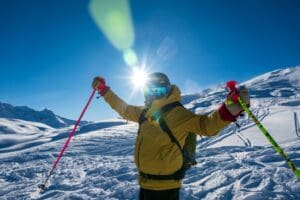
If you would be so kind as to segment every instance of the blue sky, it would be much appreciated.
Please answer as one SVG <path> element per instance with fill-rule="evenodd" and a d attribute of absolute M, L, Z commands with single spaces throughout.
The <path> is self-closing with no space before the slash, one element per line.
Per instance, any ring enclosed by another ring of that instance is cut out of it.
<path fill-rule="evenodd" d="M 140 59 L 146 57 L 152 72 L 161 71 L 167 74 L 173 83 L 179 85 L 183 92 L 196 92 L 201 89 L 234 79 L 240 82 L 260 74 L 271 70 L 300 64 L 300 28 L 299 17 L 300 1 L 282 0 L 246 0 L 242 1 L 192 0 L 156 0 L 152 1 L 140 0 L 130 1 L 135 34 L 134 48 Z M 141 93 L 131 96 L 132 86 L 125 77 L 129 75 L 129 69 L 123 60 L 120 52 L 113 47 L 97 27 L 89 14 L 87 9 L 89 1 L 81 0 L 74 1 L 70 0 L 0 0 L 0 101 L 10 103 L 14 105 L 26 105 L 36 109 L 47 108 L 62 116 L 75 119 L 81 111 L 91 91 L 90 87 L 92 78 L 97 75 L 102 75 L 113 90 L 129 103 L 134 104 L 143 104 L 143 97 Z M 92 120 L 98 120 L 117 116 L 102 99 L 95 99 L 86 114 L 85 119 Z"/>

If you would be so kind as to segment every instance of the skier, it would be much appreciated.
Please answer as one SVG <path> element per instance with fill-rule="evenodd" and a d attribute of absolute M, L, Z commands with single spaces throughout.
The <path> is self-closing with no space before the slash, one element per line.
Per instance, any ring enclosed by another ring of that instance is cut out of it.
<path fill-rule="evenodd" d="M 220 130 L 227 126 L 232 122 L 236 121 L 236 119 L 243 111 L 242 107 L 232 97 L 238 93 L 244 102 L 249 106 L 250 102 L 248 91 L 245 87 L 241 87 L 239 91 L 233 91 L 228 94 L 226 100 L 218 109 L 207 116 L 203 115 L 197 115 L 179 105 L 173 103 L 181 101 L 181 94 L 179 89 L 176 85 L 172 85 L 166 75 L 162 73 L 157 72 L 149 75 L 149 78 L 144 89 L 145 105 L 141 107 L 129 105 L 121 99 L 107 86 L 104 78 L 100 77 L 95 77 L 91 86 L 98 91 L 100 95 L 104 97 L 105 101 L 125 119 L 135 122 L 141 122 L 142 117 L 146 119 L 143 123 L 138 123 L 140 124 L 135 146 L 135 163 L 139 173 L 138 178 L 138 182 L 140 186 L 139 198 L 142 200 L 178 200 L 183 177 L 172 176 L 182 169 L 183 162 L 183 158 L 181 150 L 175 143 L 170 141 L 170 137 L 165 133 L 169 131 L 175 137 L 174 140 L 178 141 L 179 145 L 183 147 L 187 135 L 191 132 L 204 136 L 216 136 Z M 166 106 L 171 104 L 175 105 L 172 109 L 162 112 Z M 161 121 L 165 124 L 162 130 Z M 166 132 L 164 127 L 168 127 Z"/>

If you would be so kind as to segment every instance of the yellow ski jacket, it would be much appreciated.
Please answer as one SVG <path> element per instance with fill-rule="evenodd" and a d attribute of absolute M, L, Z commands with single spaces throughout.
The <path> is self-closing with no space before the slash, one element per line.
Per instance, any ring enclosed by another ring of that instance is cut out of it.
<path fill-rule="evenodd" d="M 149 119 L 143 123 L 140 128 L 140 132 L 137 136 L 135 146 L 135 161 L 138 171 L 141 171 L 147 174 L 162 175 L 169 175 L 181 168 L 183 160 L 181 152 L 177 146 L 171 142 L 169 136 L 160 129 L 159 125 L 155 120 L 151 120 L 152 115 L 165 105 L 181 100 L 180 91 L 177 86 L 172 85 L 171 93 L 166 97 L 154 101 L 144 116 Z M 214 136 L 223 128 L 231 122 L 222 120 L 218 110 L 207 116 L 201 115 L 197 115 L 188 110 L 183 107 L 176 107 L 164 114 L 164 120 L 182 147 L 189 132 L 191 132 L 205 136 Z M 125 119 L 137 123 L 144 108 L 144 107 L 133 106 L 126 103 L 121 99 L 110 89 L 104 96 L 105 101 Z M 180 187 L 182 181 L 172 180 L 160 180 L 146 179 L 138 175 L 138 182 L 142 188 L 153 190 L 166 190 Z"/>

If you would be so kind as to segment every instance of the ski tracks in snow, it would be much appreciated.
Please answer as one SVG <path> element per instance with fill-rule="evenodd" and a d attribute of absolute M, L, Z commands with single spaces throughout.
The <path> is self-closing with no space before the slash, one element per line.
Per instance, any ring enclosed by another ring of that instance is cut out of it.
<path fill-rule="evenodd" d="M 43 182 L 52 165 L 65 141 L 61 140 L 24 150 L 2 155 L 0 166 L 1 170 L 0 175 L 0 195 L 6 199 L 135 199 L 138 192 L 136 177 L 137 172 L 133 162 L 133 150 L 137 127 L 136 124 L 127 124 L 129 125 L 116 126 L 95 131 L 79 135 L 75 135 L 50 180 L 48 185 L 48 189 L 42 194 L 38 193 L 37 185 Z"/>
<path fill-rule="evenodd" d="M 232 124 L 223 130 L 221 132 L 217 137 L 207 137 L 197 142 L 197 145 L 201 147 L 202 148 L 208 148 L 208 147 L 218 143 L 227 138 L 231 136 L 236 135 L 244 144 L 247 147 L 254 145 L 249 138 L 248 138 L 243 134 L 243 130 L 245 130 L 251 127 L 256 126 L 254 122 L 250 119 L 245 117 L 241 117 L 238 121 L 237 124 Z M 260 108 L 252 109 L 252 111 L 259 121 L 261 121 L 266 117 L 268 116 L 270 112 L 268 107 L 264 107 L 266 108 Z"/>
<path fill-rule="evenodd" d="M 137 124 L 130 123 L 125 125 L 110 127 L 75 135 L 52 177 L 49 182 L 47 190 L 42 194 L 38 193 L 37 185 L 43 182 L 61 148 L 65 141 L 59 140 L 19 151 L 0 154 L 0 196 L 4 199 L 120 199 L 137 199 L 138 195 L 137 174 L 133 159 L 133 152 L 137 128 Z M 239 147 L 235 146 L 203 149 L 197 144 L 197 165 L 188 171 L 180 195 L 182 199 L 205 199 L 209 200 L 244 199 L 300 199 L 300 185 L 281 157 L 270 147 Z M 297 166 L 300 166 L 300 149 L 298 140 L 286 144 L 285 149 Z"/>
<path fill-rule="evenodd" d="M 249 199 L 300 199 L 300 184 L 283 159 L 277 154 L 273 148 L 269 146 L 263 147 L 252 146 L 251 140 L 244 135 L 243 131 L 255 125 L 251 119 L 242 118 L 239 122 L 239 127 L 233 124 L 222 131 L 221 134 L 214 138 L 205 138 L 197 142 L 197 150 L 198 154 L 197 161 L 199 164 L 189 172 L 187 178 L 184 182 L 186 187 L 183 196 L 187 199 Z M 293 140 L 285 143 L 287 153 L 296 165 L 300 167 L 300 152 L 299 141 Z M 234 146 L 212 148 L 211 146 L 220 142 L 226 138 L 235 135 L 246 145 L 244 147 Z M 270 114 L 269 107 L 252 110 L 257 117 L 261 121 Z M 289 179 L 287 183 L 285 179 Z"/>
<path fill-rule="evenodd" d="M 294 175 L 280 156 L 270 147 L 266 148 L 260 147 L 233 147 L 228 147 L 205 149 L 199 149 L 197 159 L 198 165 L 189 171 L 184 182 L 184 188 L 183 199 L 208 199 L 213 200 L 217 199 L 221 200 L 226 199 L 283 199 L 300 199 L 300 185 Z M 300 161 L 300 147 L 296 147 L 298 142 L 294 142 L 294 147 L 288 149 L 288 153 L 299 167 Z"/>

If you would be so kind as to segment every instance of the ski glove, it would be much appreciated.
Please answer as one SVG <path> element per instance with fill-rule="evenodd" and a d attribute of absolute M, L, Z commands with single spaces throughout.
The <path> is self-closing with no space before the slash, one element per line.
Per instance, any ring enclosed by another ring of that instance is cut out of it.
<path fill-rule="evenodd" d="M 227 95 L 227 97 L 225 101 L 220 107 L 218 110 L 223 120 L 228 121 L 232 121 L 232 122 L 236 121 L 236 118 L 244 111 L 242 107 L 238 101 L 237 97 L 240 96 L 240 97 L 245 103 L 249 108 L 250 106 L 250 99 L 248 90 L 245 86 L 241 86 L 239 89 L 230 91 Z"/>
<path fill-rule="evenodd" d="M 92 84 L 92 88 L 98 91 L 98 93 L 102 96 L 103 96 L 107 93 L 110 88 L 110 87 L 107 86 L 104 78 L 103 78 L 99 76 L 98 76 L 96 77 L 95 77 Z"/>

